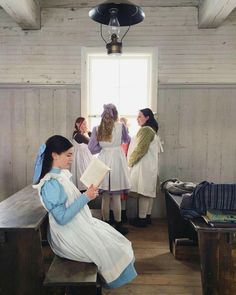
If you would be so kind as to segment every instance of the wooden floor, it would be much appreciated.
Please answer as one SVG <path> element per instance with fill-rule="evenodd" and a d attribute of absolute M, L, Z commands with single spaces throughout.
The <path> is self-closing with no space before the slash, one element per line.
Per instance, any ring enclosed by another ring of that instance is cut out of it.
<path fill-rule="evenodd" d="M 173 255 L 169 253 L 168 234 L 166 221 L 160 220 L 154 220 L 153 224 L 146 228 L 136 228 L 132 226 L 128 226 L 130 231 L 127 237 L 133 244 L 136 260 L 136 267 L 138 274 L 137 278 L 127 285 L 113 290 L 103 290 L 103 295 L 159 295 L 173 294 L 192 295 L 202 295 L 201 287 L 200 270 L 199 262 L 181 261 L 176 260 Z"/>

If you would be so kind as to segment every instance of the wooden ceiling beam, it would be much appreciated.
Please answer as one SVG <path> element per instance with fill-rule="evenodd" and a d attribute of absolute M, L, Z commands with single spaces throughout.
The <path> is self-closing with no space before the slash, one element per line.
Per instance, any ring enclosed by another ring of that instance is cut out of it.
<path fill-rule="evenodd" d="M 199 19 L 198 17 L 199 24 L 199 28 L 216 28 L 220 26 L 236 6 L 236 0 L 201 0 L 199 6 Z"/>
<path fill-rule="evenodd" d="M 103 2 L 105 2 L 105 0 L 41 0 L 41 7 L 44 8 L 56 8 L 54 7 L 61 8 L 89 8 L 97 5 Z M 142 7 L 169 7 L 174 6 L 178 7 L 187 6 L 198 6 L 198 0 L 132 0 L 130 1 Z"/>
<path fill-rule="evenodd" d="M 39 0 L 0 0 L 0 4 L 5 11 L 9 14 L 22 29 L 40 29 L 41 25 L 40 26 L 41 21 L 40 12 L 40 5 Z"/>

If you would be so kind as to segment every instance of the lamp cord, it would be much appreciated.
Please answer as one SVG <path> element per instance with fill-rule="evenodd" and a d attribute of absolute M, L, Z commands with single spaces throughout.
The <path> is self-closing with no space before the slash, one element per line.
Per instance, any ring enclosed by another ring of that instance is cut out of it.
<path fill-rule="evenodd" d="M 107 43 L 103 36 L 102 31 L 102 24 L 100 24 L 100 34 L 105 43 L 106 45 Z"/>

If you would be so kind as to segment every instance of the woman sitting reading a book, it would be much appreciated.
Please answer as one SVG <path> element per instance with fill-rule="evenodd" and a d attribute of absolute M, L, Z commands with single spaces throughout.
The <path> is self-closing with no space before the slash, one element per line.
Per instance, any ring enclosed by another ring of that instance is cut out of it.
<path fill-rule="evenodd" d="M 98 188 L 92 185 L 87 190 L 84 194 L 81 194 L 71 180 L 71 174 L 68 169 L 72 161 L 73 153 L 73 147 L 70 141 L 60 135 L 56 135 L 49 138 L 46 143 L 40 146 L 39 152 L 36 160 L 34 174 L 33 182 L 36 183 L 33 187 L 37 189 L 42 203 L 45 208 L 49 213 L 49 226 L 48 239 L 51 247 L 55 254 L 61 257 L 77 261 L 88 262 L 92 262 L 96 264 L 99 272 L 104 281 L 104 287 L 115 288 L 123 285 L 129 282 L 137 276 L 136 272 L 134 268 L 134 256 L 131 244 L 127 239 L 108 224 L 92 217 L 90 210 L 87 203 L 98 196 Z"/>
<path fill-rule="evenodd" d="M 94 127 L 91 136 L 88 146 L 92 154 L 99 153 L 98 158 L 106 164 L 111 170 L 109 174 L 105 177 L 103 181 L 99 186 L 99 188 L 102 193 L 102 213 L 104 221 L 109 222 L 110 208 L 110 204 L 112 200 L 115 223 L 115 228 L 123 234 L 127 234 L 128 230 L 122 226 L 121 217 L 121 203 L 120 194 L 130 189 L 130 185 L 128 167 L 126 158 L 121 146 L 122 143 L 127 143 L 131 140 L 127 130 L 124 124 L 118 122 L 118 112 L 114 104 L 105 104 L 100 124 L 98 127 Z"/>

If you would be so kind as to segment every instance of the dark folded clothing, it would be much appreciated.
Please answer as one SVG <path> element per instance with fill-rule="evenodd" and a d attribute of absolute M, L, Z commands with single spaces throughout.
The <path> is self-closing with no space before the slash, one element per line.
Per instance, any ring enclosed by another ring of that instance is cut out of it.
<path fill-rule="evenodd" d="M 205 215 L 208 209 L 229 210 L 236 210 L 236 184 L 217 184 L 211 183 L 204 181 L 197 186 L 192 195 L 193 199 L 193 207 L 200 215 Z"/>
<path fill-rule="evenodd" d="M 174 178 L 175 179 L 171 179 L 164 181 L 161 185 L 161 190 L 163 191 L 167 191 L 172 194 L 179 195 L 180 195 L 191 192 L 195 189 L 196 186 L 197 185 L 191 182 L 183 182 L 179 180 Z"/>
<path fill-rule="evenodd" d="M 191 209 L 184 209 L 180 208 L 180 212 L 181 216 L 185 219 L 190 219 L 200 217 L 202 216 L 195 210 Z"/>
<path fill-rule="evenodd" d="M 205 215 L 207 210 L 211 209 L 220 210 L 236 210 L 236 184 L 216 184 L 205 181 L 202 182 L 196 186 L 195 184 L 186 182 L 182 182 L 177 179 L 171 179 L 166 181 L 162 185 L 162 190 L 166 190 L 172 194 L 178 195 L 182 195 L 182 199 L 180 205 L 180 212 L 182 216 L 186 219 L 197 217 Z"/>
<path fill-rule="evenodd" d="M 182 195 L 182 200 L 180 205 L 180 209 L 181 213 L 184 218 L 191 218 L 200 216 L 205 215 L 207 210 L 211 209 L 222 210 L 236 210 L 236 184 L 216 184 L 204 181 L 197 185 L 191 182 L 183 182 L 175 178 L 164 181 L 161 185 L 161 190 L 165 192 L 166 191 L 172 194 L 177 195 Z"/>
<path fill-rule="evenodd" d="M 180 206 L 181 209 L 193 209 L 193 200 L 192 193 L 186 193 L 182 195 L 182 200 Z"/>
<path fill-rule="evenodd" d="M 185 219 L 190 219 L 198 217 L 202 216 L 195 210 L 195 208 L 193 206 L 193 197 L 192 193 L 186 193 L 182 195 L 182 199 L 180 205 L 180 212 L 181 216 Z"/>

